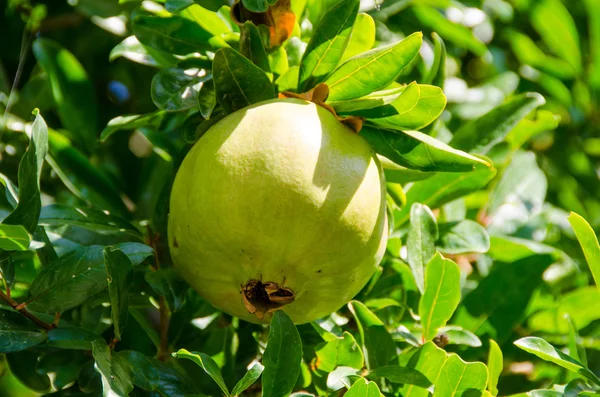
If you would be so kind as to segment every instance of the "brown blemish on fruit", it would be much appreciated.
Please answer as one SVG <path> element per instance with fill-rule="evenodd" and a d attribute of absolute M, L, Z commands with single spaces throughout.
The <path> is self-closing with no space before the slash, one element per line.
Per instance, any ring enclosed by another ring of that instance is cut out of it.
<path fill-rule="evenodd" d="M 180 247 L 179 246 L 177 241 L 175 237 L 173 239 L 173 246 L 176 248 Z"/>
<path fill-rule="evenodd" d="M 245 285 L 241 285 L 241 294 L 242 302 L 250 314 L 254 314 L 260 320 L 264 319 L 265 315 L 280 309 L 286 305 L 292 303 L 295 298 L 294 292 L 290 289 L 284 287 L 280 287 L 277 283 L 271 282 L 263 283 L 257 280 L 250 280 Z"/>

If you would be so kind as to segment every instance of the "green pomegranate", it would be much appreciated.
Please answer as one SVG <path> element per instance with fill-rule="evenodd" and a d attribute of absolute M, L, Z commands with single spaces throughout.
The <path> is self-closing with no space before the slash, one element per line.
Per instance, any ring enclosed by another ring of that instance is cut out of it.
<path fill-rule="evenodd" d="M 384 175 L 373 150 L 363 139 L 323 107 L 298 99 L 277 99 L 256 104 L 229 115 L 208 130 L 186 156 L 176 176 L 171 195 L 169 223 L 169 246 L 176 269 L 210 303 L 227 313 L 251 322 L 268 322 L 274 310 L 284 310 L 295 323 L 306 323 L 330 314 L 352 299 L 369 280 L 381 260 L 387 240 Z"/>

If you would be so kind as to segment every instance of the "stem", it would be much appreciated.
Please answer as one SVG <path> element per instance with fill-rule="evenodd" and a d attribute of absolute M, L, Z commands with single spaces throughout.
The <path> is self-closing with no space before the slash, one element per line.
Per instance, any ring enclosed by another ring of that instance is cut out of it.
<path fill-rule="evenodd" d="M 48 331 L 54 328 L 54 326 L 46 323 L 28 311 L 21 305 L 15 301 L 2 291 L 0 289 L 0 299 L 4 301 L 9 304 L 12 308 L 31 321 Z"/>
<path fill-rule="evenodd" d="M 160 345 L 157 357 L 160 361 L 165 361 L 169 353 L 168 340 L 169 317 L 169 311 L 164 297 L 161 296 L 159 301 L 160 323 Z"/>

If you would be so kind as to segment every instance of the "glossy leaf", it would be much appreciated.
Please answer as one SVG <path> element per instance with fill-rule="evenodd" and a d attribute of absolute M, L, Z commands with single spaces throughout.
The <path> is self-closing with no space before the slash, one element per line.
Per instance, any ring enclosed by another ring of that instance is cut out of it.
<path fill-rule="evenodd" d="M 358 341 L 362 346 L 367 368 L 372 370 L 385 365 L 391 364 L 393 359 L 396 355 L 396 346 L 391 336 L 388 332 L 383 322 L 362 303 L 357 301 L 351 301 L 348 306 L 354 317 L 357 324 L 360 337 Z"/>
<path fill-rule="evenodd" d="M 477 222 L 470 220 L 462 220 L 464 221 L 441 224 L 439 228 L 440 232 L 440 236 L 437 245 L 439 251 L 444 254 L 486 253 L 490 247 L 490 238 L 485 228 Z"/>
<path fill-rule="evenodd" d="M 482 362 L 470 363 L 464 362 L 457 354 L 451 354 L 442 367 L 433 395 L 435 397 L 454 397 L 470 395 L 481 395 L 485 389 L 487 382 L 487 368 Z M 479 394 L 476 394 L 478 390 Z"/>
<path fill-rule="evenodd" d="M 145 273 L 145 279 L 154 291 L 165 298 L 171 311 L 175 312 L 179 310 L 183 304 L 186 293 L 189 287 L 187 283 L 171 268 L 166 268 L 151 272 Z"/>
<path fill-rule="evenodd" d="M 219 368 L 214 360 L 209 356 L 203 353 L 195 352 L 190 352 L 184 349 L 180 349 L 177 353 L 173 353 L 175 357 L 180 358 L 187 359 L 193 362 L 202 368 L 215 382 L 219 387 L 225 396 L 230 396 L 230 392 L 226 385 Z"/>
<path fill-rule="evenodd" d="M 443 258 L 438 252 L 429 262 L 426 267 L 425 276 L 425 289 L 422 297 L 419 303 L 419 312 L 423 329 L 423 336 L 426 341 L 432 340 L 437 334 L 439 328 L 446 325 L 446 322 L 451 318 L 459 303 L 461 298 L 461 293 L 460 282 L 461 276 L 459 267 L 453 261 Z"/>
<path fill-rule="evenodd" d="M 16 312 L 2 309 L 0 309 L 0 353 L 9 353 L 24 350 L 39 344 L 46 339 L 46 335 L 32 325 L 30 321 L 26 319 Z"/>
<path fill-rule="evenodd" d="M 204 70 L 200 69 L 194 69 L 166 68 L 157 73 L 152 80 L 152 84 L 151 93 L 154 104 L 160 109 L 168 111 L 182 111 L 197 106 L 197 97 L 204 81 L 210 79 L 211 75 Z"/>
<path fill-rule="evenodd" d="M 164 118 L 166 112 L 160 111 L 141 115 L 130 115 L 118 116 L 110 120 L 105 128 L 101 131 L 100 140 L 103 142 L 107 140 L 110 136 L 119 131 L 126 130 L 132 130 L 144 127 L 157 128 Z"/>
<path fill-rule="evenodd" d="M 575 233 L 586 259 L 597 287 L 600 289 L 600 247 L 598 240 L 594 231 L 584 218 L 572 211 L 569 217 L 569 221 Z"/>
<path fill-rule="evenodd" d="M 237 383 L 232 390 L 231 395 L 234 396 L 238 396 L 244 391 L 254 384 L 258 379 L 261 375 L 264 369 L 263 365 L 259 363 L 255 363 Z"/>
<path fill-rule="evenodd" d="M 411 208 L 410 215 L 410 223 L 406 245 L 407 247 L 407 260 L 413 274 L 417 287 L 422 295 L 425 290 L 425 265 L 432 259 L 435 254 L 435 242 L 438 237 L 438 228 L 435 216 L 427 206 L 418 203 L 414 203 Z"/>
<path fill-rule="evenodd" d="M 342 57 L 349 40 L 358 13 L 359 5 L 359 1 L 355 0 L 341 0 L 336 3 L 325 13 L 316 27 L 305 51 L 300 64 L 299 81 L 298 87 L 300 92 L 304 92 L 309 90 L 325 80 L 326 77 L 336 68 Z"/>
<path fill-rule="evenodd" d="M 83 328 L 67 327 L 52 328 L 48 333 L 48 345 L 64 349 L 87 350 L 92 350 L 92 342 L 97 339 L 101 339 L 101 336 L 89 330 Z"/>
<path fill-rule="evenodd" d="M 521 147 L 531 138 L 543 132 L 555 130 L 558 127 L 561 117 L 547 110 L 539 109 L 537 111 L 530 113 L 535 117 L 527 117 L 520 121 L 506 136 L 506 140 L 511 146 L 513 150 L 515 150 Z"/>
<path fill-rule="evenodd" d="M 263 70 L 253 64 L 246 58 L 236 51 L 228 48 L 223 48 L 216 52 L 214 60 L 213 71 L 215 90 L 219 102 L 228 114 L 232 112 L 258 102 L 274 98 L 276 96 L 274 88 L 268 77 Z"/>
<path fill-rule="evenodd" d="M 18 184 L 19 188 L 18 199 L 18 203 L 15 208 L 2 222 L 4 225 L 22 225 L 29 233 L 33 233 L 37 226 L 38 219 L 41 209 L 41 204 L 40 181 L 42 171 L 42 167 L 48 150 L 48 131 L 46 122 L 38 112 L 32 126 L 30 143 L 19 164 L 18 175 Z"/>
<path fill-rule="evenodd" d="M 268 10 L 269 6 L 270 6 L 276 3 L 276 0 L 242 0 L 245 8 L 246 8 L 250 11 L 257 13 L 262 13 Z"/>
<path fill-rule="evenodd" d="M 79 145 L 88 152 L 92 150 L 97 139 L 98 127 L 96 98 L 92 83 L 89 78 L 86 71 L 73 54 L 56 42 L 46 38 L 38 38 L 31 46 L 36 59 L 49 76 L 53 95 L 62 124 L 68 129 Z"/>
<path fill-rule="evenodd" d="M 364 358 L 360 347 L 352 335 L 348 332 L 344 332 L 343 336 L 328 341 L 315 346 L 315 353 L 317 357 L 317 361 L 316 368 L 326 372 L 331 372 L 339 366 L 349 367 L 358 369 L 362 369 L 364 364 Z"/>
<path fill-rule="evenodd" d="M 359 115 L 358 111 L 380 107 L 391 104 L 402 95 L 408 86 L 401 86 L 398 87 L 377 91 L 365 96 L 356 99 L 337 101 L 329 101 L 328 105 L 332 106 L 336 111 L 336 113 L 342 114 Z M 414 83 L 410 86 L 417 86 Z M 419 97 L 417 97 L 414 104 L 415 104 Z"/>
<path fill-rule="evenodd" d="M 444 87 L 444 83 L 446 71 L 446 48 L 445 44 L 443 40 L 437 33 L 433 32 L 432 35 L 434 46 L 434 56 L 433 63 L 430 69 L 425 77 L 422 82 L 424 84 L 431 84 L 438 87 L 442 88 Z"/>
<path fill-rule="evenodd" d="M 496 144 L 502 141 L 506 136 L 517 124 L 521 120 L 534 109 L 544 104 L 545 100 L 540 94 L 534 93 L 525 93 L 508 100 L 501 105 L 495 108 L 480 118 L 466 124 L 455 132 L 454 136 L 449 145 L 456 149 L 467 151 L 473 153 L 485 154 Z"/>
<path fill-rule="evenodd" d="M 360 378 L 350 387 L 344 395 L 347 397 L 380 397 L 381 395 L 379 388 L 375 382 L 370 382 L 364 378 Z"/>
<path fill-rule="evenodd" d="M 356 18 L 353 25 L 352 32 L 349 39 L 342 57 L 338 63 L 343 63 L 349 59 L 364 52 L 371 50 L 375 44 L 376 30 L 375 22 L 369 14 L 363 13 L 359 13 Z"/>
<path fill-rule="evenodd" d="M 47 374 L 39 374 L 36 370 L 38 363 L 39 354 L 31 351 L 22 351 L 6 355 L 6 360 L 11 371 L 15 376 L 18 379 L 30 389 L 40 392 L 47 391 L 50 387 L 51 384 L 50 379 Z"/>
<path fill-rule="evenodd" d="M 417 55 L 422 43 L 422 33 L 414 33 L 403 40 L 399 43 L 377 48 L 349 59 L 335 70 L 325 81 L 330 90 L 328 100 L 335 101 L 358 98 L 384 88 L 398 78 L 402 71 L 413 59 Z"/>
<path fill-rule="evenodd" d="M 65 311 L 81 304 L 107 287 L 107 276 L 102 252 L 104 247 L 95 245 L 76 249 L 64 255 L 49 266 L 44 268 L 40 274 L 36 277 L 31 286 L 29 292 L 30 297 L 28 307 L 35 311 L 52 313 Z M 154 253 L 152 249 L 144 244 L 136 243 L 120 243 L 113 246 L 124 252 L 135 266 Z"/>
<path fill-rule="evenodd" d="M 32 240 L 31 235 L 27 231 L 24 226 L 20 225 L 0 224 L 0 251 L 23 251 L 27 250 Z"/>
<path fill-rule="evenodd" d="M 109 396 L 112 395 L 125 396 L 133 391 L 133 385 L 130 378 L 131 369 L 125 361 L 121 359 L 113 353 L 103 339 L 98 339 L 92 342 L 92 353 L 95 360 L 95 370 L 100 373 L 102 381 L 103 395 Z"/>
<path fill-rule="evenodd" d="M 204 30 L 215 36 L 212 40 L 212 44 L 218 39 L 222 40 L 225 43 L 224 35 L 232 32 L 232 29 L 229 23 L 216 13 L 217 10 L 210 10 L 198 4 L 194 4 L 179 13 L 179 15 L 195 22 L 199 28 Z M 217 0 L 204 0 L 205 4 Z"/>
<path fill-rule="evenodd" d="M 374 96 L 380 103 L 370 101 L 366 103 L 378 106 L 366 106 L 356 109 L 340 110 L 340 113 L 351 115 L 364 117 L 370 119 L 398 116 L 406 114 L 416 107 L 418 103 L 420 95 L 420 85 L 414 82 L 404 86 L 398 86 L 392 85 L 393 88 L 375 92 L 366 96 L 352 100 L 345 100 L 337 102 L 333 101 L 329 102 L 338 110 L 341 104 L 347 104 L 351 107 L 354 104 L 359 104 L 363 103 L 363 99 L 367 99 Z"/>
<path fill-rule="evenodd" d="M 111 317 L 114 329 L 115 338 L 121 340 L 122 331 L 126 324 L 128 313 L 128 292 L 133 278 L 132 265 L 127 255 L 118 249 L 108 247 L 103 250 L 104 260 L 107 276 L 109 296 L 111 305 Z"/>
<path fill-rule="evenodd" d="M 296 327 L 288 316 L 282 311 L 276 311 L 273 316 L 270 327 L 268 342 L 263 357 L 264 370 L 262 376 L 262 393 L 263 397 L 273 397 L 285 395 L 289 395 L 293 389 L 300 373 L 302 357 L 302 343 L 300 336 Z"/>
<path fill-rule="evenodd" d="M 526 337 L 513 342 L 516 346 L 546 361 L 552 362 L 560 366 L 578 374 L 584 377 L 597 385 L 600 385 L 600 379 L 591 371 L 580 363 L 556 348 L 543 339 L 538 337 Z"/>
<path fill-rule="evenodd" d="M 211 118 L 217 102 L 214 85 L 214 81 L 212 79 L 203 83 L 198 93 L 197 99 L 200 112 L 203 118 L 207 119 L 207 120 Z"/>
<path fill-rule="evenodd" d="M 474 171 L 465 173 L 438 173 L 426 180 L 415 182 L 408 191 L 406 195 L 407 202 L 400 212 L 395 213 L 395 224 L 399 226 L 405 223 L 409 219 L 410 209 L 413 203 L 418 202 L 422 203 L 433 209 L 437 208 L 444 204 L 454 200 L 467 194 L 484 188 L 491 179 L 495 176 L 496 172 L 495 168 L 477 165 Z"/>
<path fill-rule="evenodd" d="M 408 362 L 407 367 L 412 368 L 422 373 L 431 382 L 436 384 L 442 368 L 447 358 L 445 351 L 437 347 L 433 342 L 429 341 L 424 344 L 413 353 Z M 403 396 L 408 397 L 428 397 L 430 392 L 426 389 L 413 384 L 409 385 L 405 385 L 402 389 Z"/>
<path fill-rule="evenodd" d="M 382 377 L 393 383 L 416 385 L 422 388 L 427 388 L 433 385 L 427 378 L 427 377 L 420 372 L 412 368 L 395 365 L 390 366 L 383 366 L 369 372 L 368 377 L 372 379 L 376 379 Z"/>
<path fill-rule="evenodd" d="M 487 388 L 492 395 L 494 396 L 498 395 L 498 380 L 503 369 L 503 355 L 501 349 L 495 341 L 490 339 L 490 348 L 489 352 L 487 365 L 488 369 L 488 383 Z"/>
<path fill-rule="evenodd" d="M 128 350 L 126 351 L 120 351 L 116 354 L 120 359 L 128 363 L 133 370 L 131 374 L 132 383 L 136 386 L 148 391 L 157 390 L 160 380 L 160 376 L 159 372 L 148 357 L 138 351 Z"/>
<path fill-rule="evenodd" d="M 271 73 L 271 70 L 266 50 L 258 28 L 252 22 L 248 21 L 242 26 L 240 42 L 240 52 L 254 64 L 267 73 Z"/>
<path fill-rule="evenodd" d="M 115 46 L 111 51 L 109 55 L 109 60 L 112 61 L 120 57 L 122 57 L 134 62 L 148 66 L 160 68 L 174 66 L 178 59 L 169 53 L 160 51 L 141 43 L 136 36 L 129 36 L 120 43 Z"/>
<path fill-rule="evenodd" d="M 408 168 L 426 172 L 437 171 L 449 172 L 458 171 L 472 171 L 477 164 L 489 165 L 486 161 L 455 149 L 427 135 L 417 131 L 393 131 L 368 125 L 364 125 L 360 133 L 374 148 L 377 152 L 395 163 Z"/>

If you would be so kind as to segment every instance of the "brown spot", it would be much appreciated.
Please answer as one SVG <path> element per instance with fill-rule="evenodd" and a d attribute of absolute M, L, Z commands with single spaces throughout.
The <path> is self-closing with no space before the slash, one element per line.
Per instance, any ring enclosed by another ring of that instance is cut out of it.
<path fill-rule="evenodd" d="M 245 285 L 241 285 L 241 295 L 242 301 L 248 312 L 254 315 L 261 320 L 268 314 L 280 309 L 286 305 L 291 303 L 295 300 L 295 295 L 293 291 L 284 287 L 280 287 L 277 283 L 271 282 L 264 283 L 257 280 L 250 280 Z"/>
<path fill-rule="evenodd" d="M 316 271 L 318 272 L 316 273 L 321 273 L 322 271 L 322 269 L 320 269 Z"/>
<path fill-rule="evenodd" d="M 173 239 L 173 246 L 176 248 L 180 247 L 179 246 L 177 241 L 175 237 Z"/>

